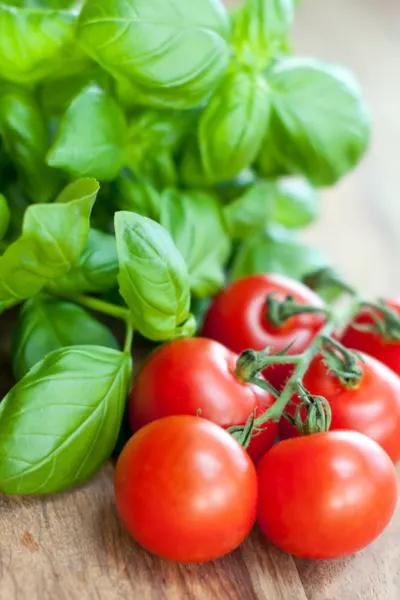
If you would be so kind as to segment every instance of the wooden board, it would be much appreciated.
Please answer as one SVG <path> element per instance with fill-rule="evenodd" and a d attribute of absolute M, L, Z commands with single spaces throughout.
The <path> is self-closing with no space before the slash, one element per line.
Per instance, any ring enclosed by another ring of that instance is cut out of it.
<path fill-rule="evenodd" d="M 109 463 L 94 480 L 80 489 L 55 496 L 38 499 L 0 497 L 0 600 L 199 600 L 398 600 L 400 596 L 400 508 L 387 531 L 370 547 L 354 557 L 328 562 L 301 561 L 284 554 L 265 541 L 257 531 L 231 556 L 207 565 L 183 566 L 160 561 L 138 548 L 123 530 L 115 514 L 112 487 L 113 466 Z M 375 132 L 371 151 L 362 166 L 335 189 L 324 194 L 321 219 L 304 237 L 325 248 L 352 281 L 365 293 L 400 295 L 399 259 L 400 255 L 400 179 L 399 158 L 400 136 L 398 59 L 400 54 L 399 22 L 400 6 L 397 0 L 305 0 L 295 34 L 297 48 L 304 53 L 343 62 L 356 71 L 365 87 L 373 111 Z"/>

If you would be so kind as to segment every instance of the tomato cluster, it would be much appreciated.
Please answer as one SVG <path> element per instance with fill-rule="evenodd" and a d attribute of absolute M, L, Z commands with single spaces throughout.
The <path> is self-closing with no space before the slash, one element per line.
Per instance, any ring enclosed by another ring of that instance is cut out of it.
<path fill-rule="evenodd" d="M 268 539 L 285 551 L 304 558 L 325 559 L 346 555 L 365 547 L 381 533 L 391 519 L 397 503 L 398 490 L 395 463 L 400 457 L 400 341 L 384 339 L 372 328 L 357 329 L 358 322 L 376 324 L 376 316 L 362 311 L 343 332 L 333 330 L 331 338 L 325 334 L 330 312 L 319 297 L 303 284 L 275 275 L 255 275 L 230 284 L 215 299 L 206 315 L 201 337 L 171 341 L 155 350 L 139 371 L 131 392 L 128 415 L 133 434 L 118 459 L 115 477 L 116 506 L 121 519 L 133 538 L 147 550 L 167 559 L 185 562 L 201 562 L 217 558 L 235 549 L 247 536 L 256 521 Z M 244 369 L 242 359 L 268 347 L 267 360 L 253 372 Z M 290 297 L 289 313 L 273 313 L 271 298 L 280 302 Z M 297 364 L 305 364 L 301 378 L 297 381 Z M 287 395 L 288 401 L 279 412 L 278 408 Z M 346 350 L 351 345 L 361 353 Z M 330 428 L 320 425 L 329 420 Z"/>

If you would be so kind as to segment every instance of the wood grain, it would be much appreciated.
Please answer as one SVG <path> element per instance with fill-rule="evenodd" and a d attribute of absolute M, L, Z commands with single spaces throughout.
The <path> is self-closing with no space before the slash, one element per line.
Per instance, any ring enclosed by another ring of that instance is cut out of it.
<path fill-rule="evenodd" d="M 184 566 L 158 560 L 137 547 L 122 528 L 115 513 L 112 486 L 113 468 L 111 462 L 86 486 L 70 492 L 40 499 L 0 497 L 0 600 L 115 600 L 125 598 L 141 600 L 397 600 L 400 596 L 400 508 L 387 530 L 372 546 L 355 556 L 342 560 L 319 563 L 294 559 L 273 547 L 257 531 L 232 555 L 208 565 Z M 400 256 L 400 174 L 398 152 L 400 145 L 400 120 L 399 113 L 400 85 L 398 72 L 400 6 L 397 0 L 305 0 L 294 32 L 298 52 L 345 63 L 356 71 L 364 86 L 372 109 L 375 131 L 371 151 L 362 165 L 333 190 L 324 193 L 321 220 L 305 234 L 306 239 L 324 248 L 357 286 L 367 294 L 400 295 L 400 281 L 398 263 Z M 5 355 L 0 355 L 2 382 L 8 386 L 3 366 Z"/>

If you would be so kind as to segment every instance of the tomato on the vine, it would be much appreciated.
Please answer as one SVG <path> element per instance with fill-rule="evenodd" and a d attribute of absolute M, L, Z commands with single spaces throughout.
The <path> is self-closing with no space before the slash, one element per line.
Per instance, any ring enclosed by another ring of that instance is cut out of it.
<path fill-rule="evenodd" d="M 378 444 L 369 438 L 357 432 L 326 432 L 284 441 L 277 444 L 263 457 L 258 466 L 259 494 L 257 520 L 263 533 L 276 545 L 284 551 L 303 558 L 320 559 L 329 559 L 347 555 L 359 550 L 374 540 L 388 524 L 396 507 L 398 493 L 396 471 L 391 460 Z"/>
<path fill-rule="evenodd" d="M 247 349 L 259 350 L 269 347 L 272 353 L 280 352 L 289 346 L 288 354 L 298 354 L 303 352 L 310 344 L 324 323 L 324 316 L 309 313 L 292 316 L 280 326 L 272 325 L 268 319 L 266 299 L 271 293 L 282 300 L 291 295 L 297 303 L 323 308 L 324 304 L 319 296 L 301 283 L 281 275 L 271 274 L 258 274 L 245 277 L 229 285 L 217 295 L 206 315 L 202 332 L 204 336 L 217 340 L 232 350 L 239 353 Z M 263 372 L 267 379 L 280 390 L 294 369 L 288 364 L 270 366 Z"/>
<path fill-rule="evenodd" d="M 248 455 L 235 439 L 220 427 L 205 419 L 191 416 L 176 416 L 158 420 L 141 429 L 128 441 L 117 462 L 115 474 L 115 490 L 117 510 L 123 523 L 136 542 L 152 553 L 167 559 L 183 562 L 201 562 L 215 559 L 235 549 L 245 538 L 254 524 L 257 504 L 257 477 L 255 468 Z"/>
<path fill-rule="evenodd" d="M 394 340 L 386 339 L 378 332 L 358 329 L 359 326 L 374 326 L 374 321 L 369 310 L 362 310 L 344 332 L 341 338 L 341 342 L 349 348 L 364 352 L 376 358 L 385 364 L 400 376 L 400 340 Z M 395 302 L 386 302 L 385 304 L 391 309 L 400 317 L 400 301 Z"/>
<path fill-rule="evenodd" d="M 394 462 L 400 459 L 400 378 L 384 365 L 366 354 L 362 354 L 362 359 L 359 363 L 363 372 L 362 377 L 356 388 L 349 388 L 340 382 L 334 372 L 330 371 L 326 365 L 322 356 L 318 354 L 312 361 L 303 379 L 304 386 L 312 395 L 324 397 L 329 403 L 332 414 L 331 430 L 354 430 L 364 434 L 377 442 L 389 455 Z M 281 440 L 300 435 L 298 430 L 286 418 L 282 418 L 279 427 Z M 296 395 L 284 411 L 290 415 L 294 416 L 301 399 Z M 305 417 L 306 411 L 303 407 L 300 416 Z"/>
<path fill-rule="evenodd" d="M 185 338 L 168 343 L 157 349 L 143 365 L 135 381 L 130 395 L 129 408 L 131 428 L 135 431 L 152 421 L 166 416 L 183 414 L 192 415 L 200 415 L 225 428 L 244 425 L 252 414 L 258 416 L 273 404 L 274 398 L 270 393 L 253 384 L 244 382 L 234 374 L 238 356 L 218 342 L 204 338 Z M 277 434 L 277 424 L 269 420 L 251 440 L 248 451 L 253 460 L 257 461 L 273 444 Z"/>

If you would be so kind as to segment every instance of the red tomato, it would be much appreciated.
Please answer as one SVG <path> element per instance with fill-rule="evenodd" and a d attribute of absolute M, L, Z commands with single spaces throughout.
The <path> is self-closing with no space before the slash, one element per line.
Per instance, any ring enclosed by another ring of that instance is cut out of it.
<path fill-rule="evenodd" d="M 341 340 L 344 345 L 350 348 L 362 351 L 376 358 L 385 364 L 400 376 L 400 341 L 391 341 L 385 340 L 379 333 L 358 330 L 351 324 L 344 333 Z M 373 320 L 369 311 L 362 311 L 355 320 L 353 324 L 373 324 Z M 385 302 L 391 308 L 400 316 L 400 302 Z"/>
<path fill-rule="evenodd" d="M 155 420 L 166 416 L 184 414 L 194 415 L 198 414 L 225 428 L 237 425 L 244 425 L 254 411 L 259 415 L 267 409 L 274 401 L 272 395 L 253 384 L 244 383 L 235 376 L 234 372 L 238 356 L 217 342 L 203 338 L 187 338 L 171 342 L 158 348 L 143 365 L 134 383 L 130 398 L 129 409 L 131 426 L 134 431 Z M 277 434 L 277 424 L 269 422 L 262 429 L 261 433 L 253 438 L 247 450 L 255 462 L 272 446 Z"/>
<path fill-rule="evenodd" d="M 291 294 L 297 302 L 318 307 L 323 306 L 323 301 L 312 291 L 301 283 L 283 276 L 272 274 L 264 275 L 260 274 L 245 277 L 229 285 L 216 296 L 206 316 L 202 332 L 204 336 L 217 340 L 238 354 L 247 349 L 260 350 L 270 347 L 272 352 L 279 352 L 293 342 L 288 354 L 302 353 L 309 345 L 325 321 L 322 316 L 317 314 L 303 314 L 288 319 L 282 326 L 276 327 L 269 323 L 266 314 L 266 299 L 268 294 L 275 294 L 283 299 Z M 294 369 L 289 365 L 276 365 L 265 370 L 263 375 L 280 390 Z"/>
<path fill-rule="evenodd" d="M 323 359 L 320 355 L 314 358 L 303 380 L 304 385 L 311 394 L 325 397 L 329 402 L 332 413 L 332 419 L 331 430 L 354 430 L 364 434 L 377 442 L 389 455 L 394 462 L 400 459 L 400 378 L 384 365 L 370 356 L 362 354 L 364 362 L 360 364 L 363 370 L 363 376 L 357 388 L 353 389 L 346 388 L 338 379 L 323 363 Z M 298 436 L 299 431 L 284 418 L 280 422 L 279 431 L 281 439 Z M 294 415 L 297 407 L 290 404 L 286 409 L 289 414 Z M 296 396 L 293 401 L 299 403 L 300 399 Z M 305 408 L 302 412 L 303 419 L 305 415 Z"/>
<path fill-rule="evenodd" d="M 125 526 L 136 542 L 152 553 L 167 559 L 184 562 L 202 562 L 215 559 L 228 553 L 237 547 L 249 533 L 255 520 L 257 501 L 257 478 L 254 465 L 242 447 L 224 430 L 211 422 L 198 417 L 188 416 L 176 416 L 158 420 L 144 427 L 129 440 L 122 452 L 117 463 L 115 475 L 115 490 L 117 510 Z"/>
<path fill-rule="evenodd" d="M 288 440 L 275 445 L 261 460 L 258 467 L 259 485 L 258 522 L 264 534 L 277 546 L 287 552 L 303 558 L 329 559 L 347 555 L 359 550 L 374 540 L 384 529 L 389 522 L 395 509 L 398 495 L 396 471 L 388 455 L 371 439 L 356 431 L 322 433 Z"/>

